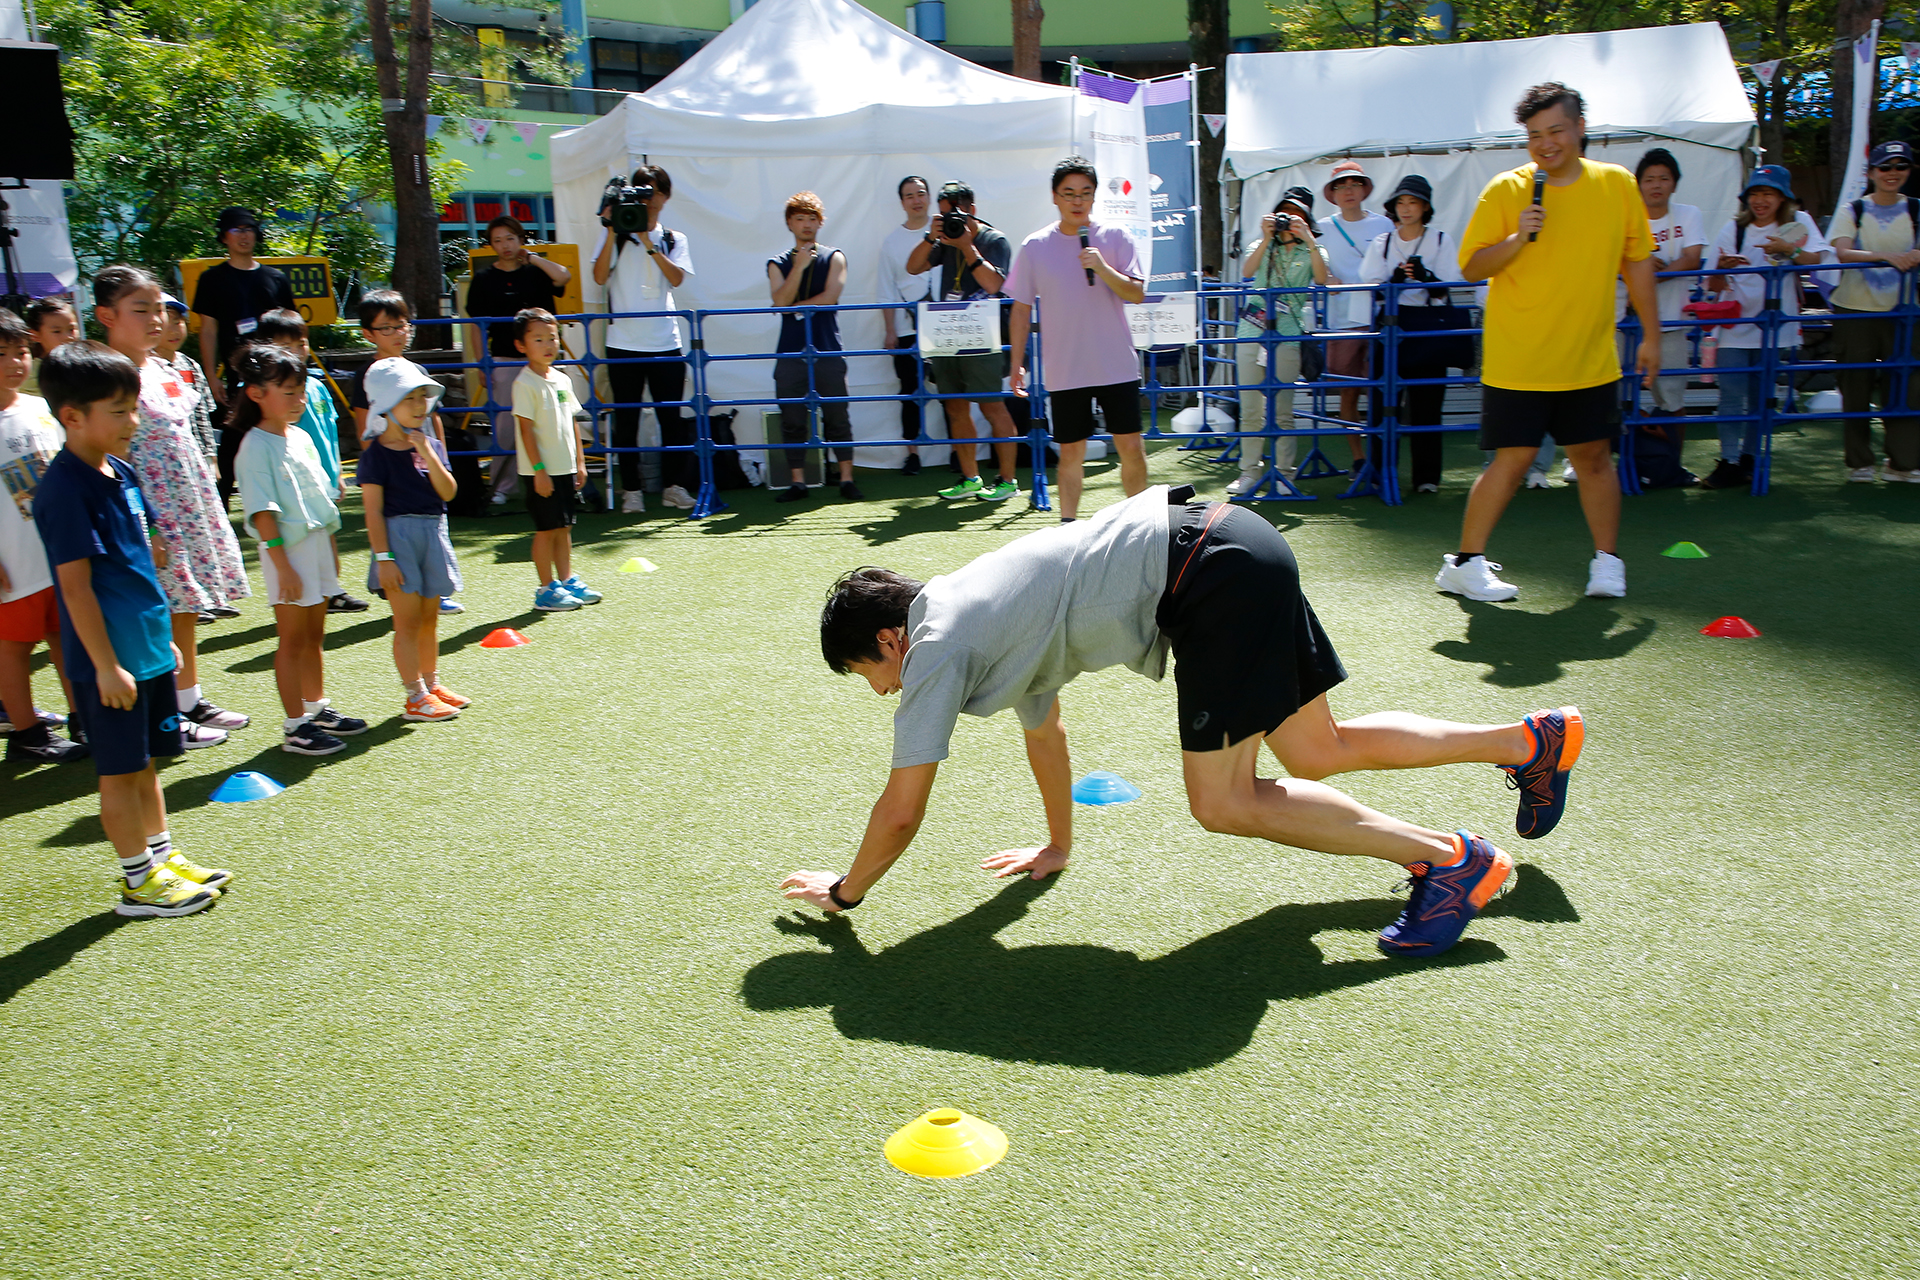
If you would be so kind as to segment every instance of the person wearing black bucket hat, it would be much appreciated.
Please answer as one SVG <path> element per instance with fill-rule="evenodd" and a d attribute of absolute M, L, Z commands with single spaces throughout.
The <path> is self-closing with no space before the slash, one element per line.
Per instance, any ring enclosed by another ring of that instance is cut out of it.
<path fill-rule="evenodd" d="M 1444 230 L 1431 227 L 1435 212 L 1430 183 L 1420 174 L 1408 174 L 1401 180 L 1383 206 L 1396 225 L 1369 244 L 1359 279 L 1368 284 L 1452 283 L 1460 280 L 1456 249 Z M 1449 369 L 1447 345 L 1463 345 L 1451 339 L 1402 337 L 1396 357 L 1399 376 L 1416 379 L 1445 378 Z M 1407 433 L 1413 485 L 1417 492 L 1437 493 L 1442 476 L 1443 441 L 1438 431 L 1415 431 Z M 1398 409 L 1401 426 L 1438 426 L 1442 421 L 1446 388 L 1443 384 L 1402 387 Z M 1433 305 L 1446 306 L 1451 301 L 1448 290 L 1403 289 L 1398 292 L 1396 307 L 1403 313 Z M 1414 330 L 1417 317 L 1410 314 L 1399 323 L 1402 331 Z M 1377 473 L 1381 459 L 1378 439 L 1371 445 Z M 1470 362 L 1470 353 L 1451 357 L 1459 366 Z"/>
<path fill-rule="evenodd" d="M 1483 553 L 1500 518 L 1548 434 L 1564 448 L 1579 480 L 1579 500 L 1595 547 L 1585 594 L 1611 598 L 1625 595 L 1625 566 L 1616 553 L 1621 495 L 1610 449 L 1620 427 L 1621 363 L 1615 344 L 1614 281 L 1623 277 L 1643 334 L 1633 365 L 1644 382 L 1660 368 L 1660 328 L 1648 215 L 1631 171 L 1584 157 L 1586 126 L 1581 96 L 1554 81 L 1529 88 L 1514 112 L 1525 131 L 1531 163 L 1497 176 L 1484 189 L 1460 245 L 1462 274 L 1470 281 L 1488 281 L 1483 333 L 1481 447 L 1496 453 L 1469 495 L 1457 554 L 1447 554 L 1434 583 L 1444 592 L 1479 600 L 1511 600 L 1519 589 L 1499 579 Z"/>
<path fill-rule="evenodd" d="M 254 259 L 261 240 L 261 223 L 251 210 L 236 206 L 221 211 L 215 235 L 228 260 L 203 271 L 195 287 L 191 310 L 204 318 L 200 326 L 200 362 L 217 403 L 213 416 L 222 433 L 218 456 L 218 492 L 224 503 L 234 490 L 233 460 L 240 441 L 237 434 L 229 441 L 225 427 L 226 387 L 221 373 L 231 352 L 257 328 L 259 318 L 273 309 L 295 309 L 289 282 L 283 273 Z"/>
<path fill-rule="evenodd" d="M 1863 264 L 1841 274 L 1832 292 L 1834 358 L 1841 364 L 1868 364 L 1892 360 L 1898 346 L 1898 320 L 1889 314 L 1899 302 L 1902 275 L 1920 267 L 1920 201 L 1902 192 L 1913 170 L 1912 146 L 1900 140 L 1879 143 L 1868 156 L 1868 194 L 1839 208 L 1829 228 L 1829 238 L 1839 262 Z M 1868 412 L 1877 402 L 1883 409 L 1885 465 L 1879 477 L 1889 482 L 1920 483 L 1920 417 L 1910 416 L 1920 397 L 1920 369 L 1909 370 L 1904 403 L 1891 398 L 1890 368 L 1842 370 L 1836 376 L 1846 413 Z M 1870 418 L 1848 418 L 1842 424 L 1848 480 L 1870 484 L 1876 477 Z M 1920 356 L 1920 335 L 1916 335 L 1911 351 Z"/>

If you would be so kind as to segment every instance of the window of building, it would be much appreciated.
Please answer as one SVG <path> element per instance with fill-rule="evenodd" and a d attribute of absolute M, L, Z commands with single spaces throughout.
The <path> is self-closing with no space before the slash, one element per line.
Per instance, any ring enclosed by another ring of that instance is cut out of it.
<path fill-rule="evenodd" d="M 536 241 L 552 241 L 556 233 L 553 198 L 548 195 L 500 193 L 460 193 L 453 196 L 442 206 L 439 223 L 440 237 L 443 243 L 462 240 L 478 243 L 484 240 L 486 225 L 495 218 L 505 215 L 515 217 L 527 228 L 529 236 Z"/>

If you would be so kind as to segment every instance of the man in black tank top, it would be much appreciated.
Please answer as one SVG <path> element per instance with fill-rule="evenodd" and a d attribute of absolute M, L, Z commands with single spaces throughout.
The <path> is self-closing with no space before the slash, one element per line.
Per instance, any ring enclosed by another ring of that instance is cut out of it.
<path fill-rule="evenodd" d="M 808 388 L 821 397 L 847 397 L 848 391 L 835 311 L 783 313 L 776 351 L 784 357 L 776 361 L 774 379 L 781 412 L 783 441 L 791 445 L 808 439 Z M 841 250 L 817 242 L 825 216 L 819 197 L 808 190 L 790 196 L 785 209 L 786 224 L 794 237 L 794 248 L 766 262 L 772 303 L 777 307 L 837 306 L 846 280 L 847 262 Z M 826 440 L 852 443 L 850 420 L 845 402 L 820 405 Z M 809 496 L 804 480 L 804 449 L 788 449 L 791 484 L 776 501 L 799 501 Z M 864 497 L 852 480 L 852 449 L 835 449 L 841 497 L 854 500 Z M 809 361 L 803 354 L 809 345 L 822 354 Z"/>

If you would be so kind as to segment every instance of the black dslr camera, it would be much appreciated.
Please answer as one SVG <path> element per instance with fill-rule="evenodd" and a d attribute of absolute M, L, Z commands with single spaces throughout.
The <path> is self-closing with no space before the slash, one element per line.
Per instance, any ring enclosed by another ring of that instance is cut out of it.
<path fill-rule="evenodd" d="M 965 234 L 968 228 L 968 214 L 956 211 L 944 211 L 939 214 L 942 235 L 945 239 L 956 240 Z"/>
<path fill-rule="evenodd" d="M 603 225 L 620 234 L 643 234 L 652 229 L 652 213 L 649 204 L 655 193 L 655 187 L 649 182 L 629 183 L 626 179 L 616 176 L 607 183 L 603 191 L 600 219 Z"/>
<path fill-rule="evenodd" d="M 1410 255 L 1402 265 L 1396 269 L 1397 281 L 1403 283 L 1434 282 L 1440 278 L 1424 265 L 1421 255 Z"/>

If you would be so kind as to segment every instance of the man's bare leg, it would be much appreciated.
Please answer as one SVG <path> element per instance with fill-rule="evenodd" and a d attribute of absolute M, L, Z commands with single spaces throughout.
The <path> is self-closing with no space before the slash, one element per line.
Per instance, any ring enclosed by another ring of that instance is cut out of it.
<path fill-rule="evenodd" d="M 949 439 L 952 443 L 953 456 L 958 464 L 963 480 L 978 478 L 979 472 L 975 446 L 976 432 L 971 413 L 971 401 L 949 400 L 943 402 L 947 417 Z"/>
<path fill-rule="evenodd" d="M 1621 496 L 1617 471 L 1614 465 L 1609 441 L 1601 440 L 1564 446 L 1565 452 L 1579 479 L 1579 498 L 1597 551 L 1615 554 L 1621 513 Z"/>
<path fill-rule="evenodd" d="M 1380 712 L 1338 723 L 1332 716 L 1326 694 L 1320 695 L 1285 721 L 1265 739 L 1275 757 L 1293 777 L 1314 780 L 1345 772 L 1429 767 L 1459 763 L 1485 763 L 1504 766 L 1523 765 L 1531 756 L 1535 744 L 1523 722 L 1494 726 L 1448 722 L 1404 712 Z"/>
<path fill-rule="evenodd" d="M 1467 553 L 1484 553 L 1488 540 L 1512 497 L 1523 481 L 1531 461 L 1538 451 L 1536 445 L 1496 449 L 1494 459 L 1476 480 L 1470 492 L 1458 550 Z"/>
<path fill-rule="evenodd" d="M 1113 446 L 1119 455 L 1121 478 L 1124 492 L 1130 497 L 1144 491 L 1148 486 L 1148 468 L 1142 435 L 1137 432 L 1112 436 Z"/>
<path fill-rule="evenodd" d="M 1000 477 L 1011 480 L 1017 479 L 1017 429 L 1003 400 L 981 401 L 981 409 L 988 422 L 994 440 L 993 447 Z"/>
<path fill-rule="evenodd" d="M 1063 520 L 1076 519 L 1084 483 L 1084 463 L 1086 452 L 1086 441 L 1059 444 L 1059 461 L 1056 478 L 1060 499 L 1060 513 Z"/>

